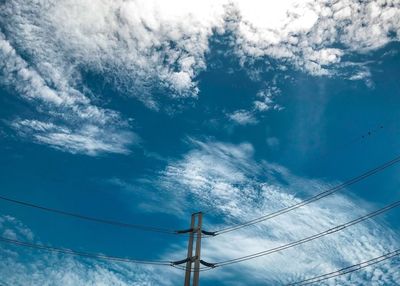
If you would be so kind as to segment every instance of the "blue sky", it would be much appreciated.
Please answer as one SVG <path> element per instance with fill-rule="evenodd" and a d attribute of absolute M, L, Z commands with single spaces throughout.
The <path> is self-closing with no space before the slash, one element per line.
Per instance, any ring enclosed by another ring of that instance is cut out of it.
<path fill-rule="evenodd" d="M 278 4 L 264 1 L 133 1 L 80 0 L 44 1 L 0 1 L 0 185 L 1 195 L 50 207 L 107 219 L 175 229 L 187 229 L 192 212 L 204 211 L 204 228 L 211 231 L 245 221 L 296 203 L 399 156 L 400 4 L 396 1 L 338 1 L 334 4 L 326 1 L 282 1 Z M 201 285 L 279 285 L 332 271 L 376 257 L 399 248 L 399 210 L 395 210 L 337 233 L 282 252 L 202 273 Z M 211 262 L 231 259 L 295 241 L 349 221 L 399 199 L 399 166 L 395 165 L 384 171 L 319 201 L 258 225 L 204 240 L 202 259 Z M 119 256 L 159 260 L 180 260 L 186 256 L 186 238 L 126 229 L 68 218 L 0 201 L 0 231 L 3 237 L 83 251 Z M 183 283 L 183 272 L 172 268 L 97 261 L 0 244 L 0 281 L 7 285 L 179 285 Z M 400 285 L 399 260 L 395 258 L 352 274 L 329 280 L 325 285 Z"/>

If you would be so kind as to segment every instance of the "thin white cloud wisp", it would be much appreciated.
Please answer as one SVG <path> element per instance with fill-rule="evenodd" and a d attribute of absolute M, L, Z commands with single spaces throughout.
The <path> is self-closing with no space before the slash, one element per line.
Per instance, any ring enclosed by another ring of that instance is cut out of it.
<path fill-rule="evenodd" d="M 30 249 L 1 243 L 0 248 L 0 283 L 5 283 L 5 285 L 26 286 L 78 286 L 82 285 L 89 286 L 105 286 L 116 285 L 120 286 L 135 285 L 147 286 L 154 285 L 174 285 L 173 275 L 163 275 L 159 274 L 159 269 L 149 266 L 137 265 L 99 261 L 95 261 L 88 259 L 81 259 L 72 256 L 52 254 L 44 251 Z M 0 215 L 0 232 L 2 236 L 10 239 L 37 243 L 36 237 L 30 229 L 14 217 L 6 215 Z"/>
<path fill-rule="evenodd" d="M 89 154 L 108 152 L 126 153 L 130 144 L 136 144 L 135 140 L 123 140 L 123 144 L 109 148 L 110 142 L 97 142 L 101 136 L 89 136 L 86 141 L 93 143 L 80 143 L 89 132 L 78 132 L 73 129 L 90 129 L 93 125 L 117 137 L 130 131 L 126 121 L 118 112 L 97 106 L 92 99 L 96 97 L 85 84 L 85 74 L 93 74 L 110 84 L 116 92 L 133 96 L 139 99 L 149 107 L 158 110 L 160 103 L 157 97 L 166 92 L 170 98 L 195 97 L 199 96 L 198 75 L 207 68 L 206 55 L 210 50 L 210 38 L 228 31 L 232 34 L 230 47 L 243 65 L 251 69 L 251 63 L 257 59 L 271 58 L 278 61 L 281 72 L 290 66 L 313 75 L 344 76 L 352 80 L 363 80 L 372 85 L 367 78 L 372 75 L 363 64 L 349 62 L 347 55 L 365 53 L 378 49 L 393 41 L 398 41 L 400 36 L 400 3 L 396 1 L 368 1 L 342 0 L 337 2 L 310 0 L 305 1 L 287 0 L 278 2 L 230 0 L 184 1 L 139 0 L 121 1 L 90 0 L 34 1 L 15 0 L 1 2 L 0 21 L 2 28 L 0 36 L 1 84 L 8 86 L 26 100 L 32 102 L 51 123 L 72 131 L 70 136 L 61 136 L 36 134 L 34 129 L 30 130 L 38 142 L 65 150 Z M 271 99 L 261 93 L 254 107 L 255 112 L 271 109 Z M 242 112 L 230 116 L 240 124 L 249 124 L 254 121 L 249 116 Z M 41 120 L 37 118 L 22 118 L 28 120 Z M 138 138 L 131 132 L 131 138 Z M 97 147 L 97 151 L 87 151 Z"/>
<path fill-rule="evenodd" d="M 198 202 L 197 208 L 205 210 L 206 214 L 218 212 L 225 218 L 224 224 L 210 226 L 211 220 L 206 220 L 207 228 L 212 231 L 234 223 L 246 221 L 300 202 L 303 194 L 315 194 L 327 189 L 334 184 L 317 180 L 306 179 L 293 175 L 285 168 L 265 162 L 258 162 L 253 159 L 253 147 L 249 144 L 233 145 L 220 142 L 210 142 L 192 141 L 194 149 L 186 154 L 181 160 L 171 161 L 159 179 L 160 188 L 164 189 L 185 201 L 184 205 L 190 205 L 193 200 Z M 204 276 L 212 278 L 223 277 L 237 281 L 235 273 L 241 277 L 252 277 L 253 281 L 262 281 L 280 284 L 303 279 L 315 275 L 319 275 L 373 258 L 398 248 L 399 244 L 396 238 L 398 234 L 391 230 L 379 217 L 348 228 L 335 234 L 274 254 L 205 273 Z M 283 245 L 326 230 L 366 214 L 376 208 L 357 198 L 351 198 L 343 194 L 338 194 L 318 202 L 308 205 L 289 213 L 256 225 L 209 239 L 204 240 L 203 259 L 210 262 L 219 262 Z M 332 285 L 354 285 L 355 281 L 365 284 L 369 281 L 374 281 L 375 285 L 397 284 L 400 278 L 395 269 L 396 265 L 388 262 L 367 270 L 369 274 L 365 276 L 362 272 L 331 280 Z M 385 273 L 384 278 L 378 273 Z"/>

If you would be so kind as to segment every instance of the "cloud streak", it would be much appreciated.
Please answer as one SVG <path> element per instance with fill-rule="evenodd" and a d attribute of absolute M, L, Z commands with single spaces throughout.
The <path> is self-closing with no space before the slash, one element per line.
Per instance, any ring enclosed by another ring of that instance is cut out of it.
<path fill-rule="evenodd" d="M 39 120 L 19 119 L 14 120 L 11 125 L 21 135 L 28 138 L 33 137 L 35 141 L 68 152 L 95 155 L 105 152 L 118 153 L 129 153 L 128 146 L 139 139 L 134 133 L 127 130 L 127 123 L 122 120 L 117 112 L 100 108 L 92 104 L 86 96 L 66 83 L 62 80 L 55 82 L 60 87 L 52 88 L 48 82 L 20 56 L 4 35 L 0 32 L 0 58 L 5 59 L 1 66 L 2 70 L 0 78 L 5 85 L 13 87 L 20 96 L 27 100 L 37 108 L 39 114 L 46 114 L 48 119 L 44 122 Z"/>
<path fill-rule="evenodd" d="M 135 138 L 133 133 L 126 131 L 127 132 L 117 131 L 113 132 L 109 129 L 104 130 L 95 125 L 87 124 L 79 128 L 79 130 L 39 121 L 35 120 L 22 120 L 18 121 L 14 121 L 12 125 L 18 132 L 21 135 L 25 137 L 33 137 L 36 142 L 49 145 L 54 148 L 73 153 L 81 153 L 94 156 L 100 153 L 116 153 L 127 154 L 131 152 L 127 147 Z"/>
<path fill-rule="evenodd" d="M 184 197 L 187 203 L 181 205 L 189 205 L 191 201 L 196 200 L 198 209 L 205 209 L 206 213 L 218 213 L 224 217 L 224 224 L 212 224 L 212 218 L 206 220 L 207 228 L 211 230 L 220 228 L 230 224 L 245 221 L 299 202 L 303 196 L 327 189 L 335 183 L 300 178 L 292 174 L 283 167 L 265 162 L 256 162 L 253 158 L 253 147 L 249 144 L 233 145 L 220 142 L 206 142 L 192 141 L 194 148 L 180 160 L 171 163 L 162 174 L 159 187 L 174 192 L 174 196 Z M 244 276 L 260 282 L 281 284 L 303 279 L 307 276 L 317 275 L 350 265 L 355 264 L 398 248 L 397 234 L 388 228 L 379 218 L 353 226 L 338 233 L 275 254 L 223 268 L 202 275 L 211 278 L 224 277 L 229 281 L 237 281 L 237 274 L 243 279 L 243 285 L 247 285 Z M 287 214 L 245 229 L 204 240 L 203 260 L 214 262 L 222 261 L 261 251 L 295 241 L 349 221 L 373 210 L 372 206 L 357 198 L 350 198 L 342 194 L 323 199 L 323 203 L 314 203 Z M 368 275 L 361 273 L 335 279 L 325 285 L 354 285 L 354 281 L 375 281 L 376 285 L 395 284 L 400 282 L 392 261 L 376 266 Z M 385 278 L 380 279 L 380 273 L 385 273 Z"/>
<path fill-rule="evenodd" d="M 14 1 L 5 6 L 2 21 L 11 39 L 27 53 L 32 56 L 43 74 L 53 79 L 62 71 L 71 77 L 79 78 L 79 68 L 103 73 L 118 85 L 123 85 L 124 80 L 130 87 L 134 83 L 139 86 L 142 80 L 145 86 L 156 84 L 171 89 L 175 96 L 196 95 L 198 91 L 195 80 L 197 74 L 206 68 L 204 55 L 209 49 L 208 39 L 215 34 L 221 34 L 231 29 L 236 39 L 235 51 L 242 57 L 257 57 L 268 56 L 286 61 L 313 74 L 328 74 L 329 66 L 340 62 L 346 53 L 369 51 L 383 46 L 393 40 L 399 40 L 399 3 L 373 1 L 363 2 L 344 0 L 335 3 L 311 0 L 301 2 L 292 0 L 281 1 L 280 4 L 263 2 L 233 1 L 171 1 L 167 4 L 161 1 L 60 1 L 37 2 L 35 6 L 23 1 Z M 53 70 L 59 71 L 55 76 L 51 74 Z M 52 38 L 47 36 L 51 30 Z"/>
<path fill-rule="evenodd" d="M 94 264 L 93 260 L 77 258 L 72 256 L 53 254 L 1 244 L 0 247 L 0 272 L 1 282 L 7 285 L 25 286 L 52 285 L 68 286 L 85 285 L 102 286 L 115 285 L 121 286 L 130 285 L 174 285 L 174 272 L 170 275 L 160 275 L 157 269 L 151 266 L 142 266 L 119 263 L 114 263 L 98 261 Z M 13 239 L 18 239 L 24 241 L 33 241 L 35 237 L 32 231 L 17 219 L 11 216 L 2 215 L 0 218 L 0 231 L 3 236 Z"/>
<path fill-rule="evenodd" d="M 78 132 L 79 129 L 88 130 L 94 125 L 115 137 L 124 136 L 129 129 L 126 122 L 118 112 L 96 106 L 91 99 L 95 97 L 85 85 L 85 74 L 97 75 L 117 92 L 134 96 L 153 109 L 160 109 L 159 95 L 165 93 L 171 98 L 197 97 L 199 93 L 197 79 L 199 74 L 207 68 L 206 55 L 210 50 L 209 38 L 230 32 L 229 45 L 244 66 L 251 69 L 251 63 L 256 60 L 269 64 L 268 58 L 276 60 L 283 71 L 291 66 L 313 75 L 341 75 L 353 80 L 363 80 L 371 75 L 364 65 L 348 62 L 348 55 L 367 52 L 380 48 L 392 41 L 398 41 L 400 36 L 400 4 L 396 1 L 363 1 L 344 0 L 335 2 L 311 0 L 303 1 L 288 0 L 275 3 L 234 0 L 202 1 L 137 1 L 73 0 L 51 1 L 31 1 L 15 0 L 1 3 L 0 21 L 2 28 L 0 35 L 1 83 L 9 87 L 40 110 L 51 124 L 59 125 L 58 129 L 70 129 L 69 135 L 57 136 L 51 131 L 47 135 L 32 133 L 38 142 L 68 151 L 90 154 L 106 152 L 126 153 L 130 142 L 123 140 L 123 146 L 104 147 L 115 143 L 97 142 L 101 136 L 91 136 L 92 132 Z M 274 107 L 268 94 L 260 94 L 253 109 L 257 111 L 264 111 Z M 241 124 L 251 123 L 252 119 L 242 111 L 231 115 L 232 119 Z M 86 133 L 90 134 L 86 141 L 93 143 L 81 143 Z M 131 138 L 135 137 L 131 130 Z"/>

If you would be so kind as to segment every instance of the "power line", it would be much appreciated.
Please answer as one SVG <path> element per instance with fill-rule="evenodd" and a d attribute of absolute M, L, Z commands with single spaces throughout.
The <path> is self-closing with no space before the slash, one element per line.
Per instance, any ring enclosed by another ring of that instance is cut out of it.
<path fill-rule="evenodd" d="M 339 185 L 318 194 L 308 199 L 293 205 L 249 221 L 218 230 L 212 233 L 214 235 L 218 235 L 229 232 L 261 222 L 283 214 L 306 205 L 330 195 L 346 187 L 358 182 L 391 166 L 399 162 L 400 160 L 400 156 L 384 164 L 366 172 Z M 144 225 L 127 223 L 118 221 L 99 218 L 85 215 L 53 208 L 47 207 L 29 202 L 19 200 L 3 196 L 0 196 L 0 200 L 9 202 L 23 206 L 28 207 L 61 215 L 68 216 L 84 220 L 127 228 L 138 229 L 144 231 L 154 232 L 175 235 L 183 233 L 173 229 L 149 226 Z"/>
<path fill-rule="evenodd" d="M 330 279 L 339 276 L 354 272 L 369 266 L 376 264 L 394 257 L 400 255 L 400 249 L 397 250 L 392 252 L 387 253 L 383 255 L 357 264 L 340 269 L 332 272 L 310 278 L 300 281 L 288 284 L 287 283 L 288 286 L 295 285 L 307 285 Z"/>
<path fill-rule="evenodd" d="M 228 227 L 220 229 L 214 232 L 216 236 L 217 235 L 233 231 L 265 221 L 289 212 L 331 195 L 347 187 L 365 179 L 375 174 L 380 172 L 393 165 L 400 162 L 400 155 L 391 160 L 362 174 L 358 176 L 348 180 L 343 183 L 336 186 L 295 204 L 284 208 L 279 210 L 245 222 Z"/>
<path fill-rule="evenodd" d="M 338 232 L 346 228 L 359 223 L 388 211 L 395 208 L 400 206 L 400 200 L 399 200 L 373 212 L 370 213 L 348 222 L 334 227 L 327 230 L 311 236 L 277 247 L 248 255 L 220 262 L 214 263 L 214 267 L 224 266 L 245 261 L 268 255 L 274 253 L 308 242 L 325 236 L 334 233 Z"/>
<path fill-rule="evenodd" d="M 40 250 L 44 250 L 50 252 L 59 253 L 77 256 L 89 258 L 121 262 L 140 264 L 161 265 L 166 266 L 170 266 L 174 263 L 171 261 L 147 260 L 141 260 L 121 257 L 115 256 L 110 256 L 102 254 L 91 253 L 78 251 L 74 250 L 55 247 L 27 242 L 11 239 L 4 237 L 0 237 L 0 242 L 2 242 L 19 246 L 32 248 Z"/>
<path fill-rule="evenodd" d="M 14 199 L 3 196 L 0 196 L 0 200 L 9 202 L 23 206 L 32 208 L 61 215 L 68 216 L 84 220 L 121 227 L 141 230 L 145 231 L 176 235 L 180 232 L 172 229 L 156 227 L 137 224 L 134 224 L 117 221 L 98 218 L 80 214 L 43 206 L 24 201 Z"/>

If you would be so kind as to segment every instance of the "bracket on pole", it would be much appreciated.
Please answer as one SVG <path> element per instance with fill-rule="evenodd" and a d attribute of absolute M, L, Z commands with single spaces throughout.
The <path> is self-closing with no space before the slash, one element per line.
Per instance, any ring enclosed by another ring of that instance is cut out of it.
<path fill-rule="evenodd" d="M 211 232 L 203 230 L 201 230 L 202 234 L 212 236 L 216 236 L 217 235 L 216 232 Z"/>
<path fill-rule="evenodd" d="M 191 260 L 190 258 L 187 258 L 182 260 L 171 262 L 171 265 L 178 265 L 183 264 Z"/>
<path fill-rule="evenodd" d="M 213 268 L 217 267 L 216 264 L 212 263 L 209 263 L 203 260 L 200 260 L 200 263 L 205 266 L 208 267 Z"/>
<path fill-rule="evenodd" d="M 176 230 L 175 233 L 179 234 L 190 233 L 194 231 L 194 229 L 192 228 L 184 230 Z"/>

